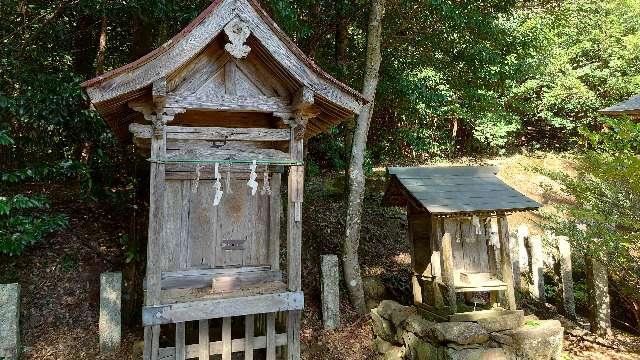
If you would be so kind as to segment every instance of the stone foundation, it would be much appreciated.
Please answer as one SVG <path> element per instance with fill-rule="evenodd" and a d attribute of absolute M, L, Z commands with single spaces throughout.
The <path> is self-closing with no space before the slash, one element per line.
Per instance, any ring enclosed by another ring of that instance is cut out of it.
<path fill-rule="evenodd" d="M 490 310 L 452 315 L 449 322 L 437 322 L 429 320 L 420 315 L 414 306 L 403 306 L 393 301 L 385 300 L 376 308 L 371 310 L 373 329 L 375 334 L 374 347 L 385 359 L 394 360 L 406 359 L 415 360 L 513 360 L 517 359 L 536 360 L 562 359 L 563 329 L 558 320 L 542 320 L 529 316 L 525 317 L 522 311 Z"/>

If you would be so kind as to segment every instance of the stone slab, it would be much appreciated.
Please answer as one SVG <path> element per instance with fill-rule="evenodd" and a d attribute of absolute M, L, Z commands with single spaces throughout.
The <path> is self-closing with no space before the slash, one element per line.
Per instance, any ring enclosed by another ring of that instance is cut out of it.
<path fill-rule="evenodd" d="M 20 305 L 20 284 L 0 284 L 0 359 L 11 360 L 18 359 L 20 355 L 20 329 L 19 325 Z"/>
<path fill-rule="evenodd" d="M 322 278 L 321 282 L 322 304 L 323 325 L 325 329 L 331 330 L 340 326 L 339 280 L 340 276 L 339 269 L 339 261 L 337 255 L 323 255 L 321 258 L 321 272 Z"/>
<path fill-rule="evenodd" d="M 122 273 L 102 273 L 100 280 L 100 303 L 99 326 L 99 345 L 101 353 L 107 353 L 117 351 L 120 347 L 122 330 L 121 307 L 122 281 Z"/>

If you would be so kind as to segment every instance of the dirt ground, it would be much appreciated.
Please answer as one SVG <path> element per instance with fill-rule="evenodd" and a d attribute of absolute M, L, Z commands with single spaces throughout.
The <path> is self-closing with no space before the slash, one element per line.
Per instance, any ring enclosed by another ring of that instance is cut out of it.
<path fill-rule="evenodd" d="M 34 186 L 34 191 L 48 193 L 53 200 L 52 209 L 69 215 L 71 227 L 30 248 L 21 257 L 0 256 L 0 283 L 19 282 L 22 287 L 22 306 L 21 313 L 24 359 L 133 359 L 140 354 L 141 327 L 126 328 L 121 353 L 102 358 L 98 353 L 98 328 L 99 274 L 106 271 L 119 271 L 124 267 L 122 239 L 128 232 L 131 222 L 131 212 L 107 204 L 81 201 L 76 190 L 62 185 Z M 378 357 L 371 347 L 373 337 L 369 319 L 355 315 L 344 296 L 341 304 L 342 326 L 334 331 L 322 331 L 319 298 L 319 254 L 339 253 L 344 225 L 341 180 L 331 176 L 309 178 L 304 210 L 303 286 L 305 293 L 305 308 L 301 335 L 303 359 L 374 359 Z M 364 275 L 378 275 L 384 282 L 389 298 L 407 302 L 410 258 L 405 238 L 406 218 L 401 210 L 380 207 L 384 181 L 379 174 L 370 180 L 363 220 L 363 236 L 360 256 Z M 618 330 L 612 339 L 598 339 L 579 329 L 567 332 L 565 346 L 568 359 L 640 359 L 640 338 Z M 533 157 L 517 156 L 488 162 L 502 166 L 501 177 L 519 190 L 544 203 L 564 200 L 545 198 L 545 193 L 537 184 L 546 180 L 527 168 L 534 163 L 554 168 L 570 168 L 571 163 L 557 156 Z M 511 222 L 535 224 L 535 215 L 512 217 Z"/>

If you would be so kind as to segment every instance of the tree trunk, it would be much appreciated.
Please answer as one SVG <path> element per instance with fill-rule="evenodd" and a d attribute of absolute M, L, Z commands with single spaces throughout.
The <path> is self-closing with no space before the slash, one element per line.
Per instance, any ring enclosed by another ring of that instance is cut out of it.
<path fill-rule="evenodd" d="M 107 33 L 107 17 L 103 15 L 102 17 L 98 48 L 96 59 L 96 75 L 100 75 L 104 73 L 104 65 L 106 49 Z"/>
<path fill-rule="evenodd" d="M 346 237 L 343 246 L 343 259 L 344 275 L 353 305 L 359 313 L 364 314 L 366 310 L 362 281 L 358 256 L 358 250 L 360 237 L 362 205 L 365 187 L 365 179 L 363 166 L 368 132 L 374 105 L 375 95 L 379 78 L 379 70 L 381 62 L 381 53 L 382 21 L 384 13 L 385 0 L 373 0 L 369 23 L 366 73 L 364 81 L 363 94 L 370 102 L 362 110 L 358 117 L 356 129 L 353 140 L 352 154 L 349 169 L 349 185 L 350 189 L 348 201 L 346 224 Z"/>

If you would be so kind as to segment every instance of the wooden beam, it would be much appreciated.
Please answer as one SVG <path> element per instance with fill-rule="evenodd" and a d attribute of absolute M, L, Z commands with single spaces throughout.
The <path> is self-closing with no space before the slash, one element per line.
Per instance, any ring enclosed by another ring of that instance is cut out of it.
<path fill-rule="evenodd" d="M 216 97 L 188 95 L 186 96 L 173 95 L 167 96 L 166 105 L 167 108 L 176 108 L 192 110 L 221 111 L 252 112 L 265 112 L 269 113 L 278 112 L 290 112 L 291 108 L 285 100 L 277 97 L 256 96 L 250 98 L 231 95 Z"/>
<path fill-rule="evenodd" d="M 266 271 L 246 272 L 224 274 L 204 274 L 189 276 L 181 275 L 163 277 L 161 284 L 163 290 L 170 289 L 189 289 L 209 287 L 214 292 L 227 292 L 244 288 L 262 283 L 271 282 L 282 281 L 282 274 L 280 271 L 264 270 Z"/>
<path fill-rule="evenodd" d="M 287 129 L 246 128 L 203 127 L 167 126 L 166 132 L 167 140 L 197 140 L 220 141 L 262 141 L 266 142 L 275 141 L 290 141 L 290 131 Z M 129 126 L 129 130 L 135 138 L 142 139 L 151 139 L 153 132 L 152 126 L 133 123 Z"/>
<path fill-rule="evenodd" d="M 241 316 L 274 312 L 294 310 L 301 310 L 304 305 L 304 297 L 301 291 L 295 292 L 288 292 L 231 298 L 223 298 L 172 304 L 168 305 L 147 306 L 143 308 L 143 326 L 156 325 L 215 318 Z"/>

